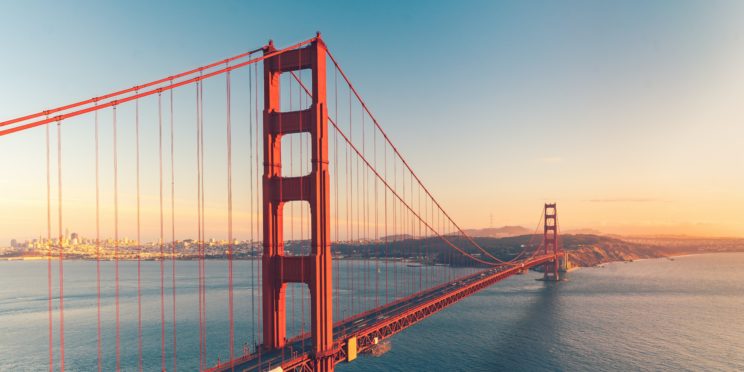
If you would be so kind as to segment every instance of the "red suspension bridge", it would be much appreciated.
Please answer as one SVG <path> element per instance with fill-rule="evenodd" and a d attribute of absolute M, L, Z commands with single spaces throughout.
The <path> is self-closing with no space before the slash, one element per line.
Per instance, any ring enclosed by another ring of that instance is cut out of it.
<path fill-rule="evenodd" d="M 65 198 L 76 190 L 65 174 L 88 172 L 94 181 L 87 196 L 94 212 L 90 217 L 96 266 L 96 358 L 98 369 L 179 369 L 262 371 L 270 370 L 331 371 L 337 363 L 354 360 L 358 354 L 371 351 L 388 338 L 468 296 L 510 276 L 535 267 L 542 269 L 545 281 L 559 280 L 559 261 L 563 260 L 555 204 L 546 204 L 536 230 L 519 250 L 504 257 L 465 233 L 430 192 L 392 142 L 319 36 L 279 50 L 272 44 L 189 71 L 94 98 L 0 122 L 0 137 L 42 131 L 46 170 L 46 234 L 39 245 L 47 260 L 49 341 L 48 370 L 65 370 L 65 258 L 79 253 L 64 230 L 66 219 L 75 219 L 80 196 Z M 223 313 L 210 312 L 207 258 L 224 258 L 219 274 L 226 273 Z M 184 256 L 196 260 L 193 303 L 182 305 L 183 289 L 177 289 L 177 261 Z M 154 259 L 159 265 L 159 300 L 154 304 L 143 300 L 142 262 Z M 121 296 L 120 261 L 136 262 L 136 300 Z M 193 323 L 199 341 L 185 339 L 177 326 L 183 306 L 197 309 L 198 320 Z M 92 166 L 62 161 L 84 143 L 90 143 Z M 136 311 L 135 334 L 122 329 L 122 307 Z M 249 282 L 236 283 L 234 260 L 246 260 Z M 142 329 L 148 313 L 158 313 L 159 334 Z M 101 261 L 113 260 L 113 283 L 106 283 Z M 160 348 L 156 363 L 146 356 L 153 337 Z M 198 364 L 181 364 L 180 355 L 197 353 Z M 248 289 L 249 303 L 236 298 L 237 285 Z M 113 284 L 113 304 L 101 300 L 109 284 Z M 114 231 L 111 238 L 103 237 L 104 223 Z M 207 326 L 219 326 L 217 342 Z M 124 230 L 136 235 L 132 241 L 124 238 Z M 218 243 L 209 238 L 215 233 L 223 237 Z M 104 319 L 107 312 L 114 313 L 111 323 Z M 103 335 L 113 328 L 113 341 Z M 112 348 L 114 361 L 105 359 Z M 223 359 L 210 349 L 223 351 Z M 145 243 L 148 233 L 155 243 Z"/>

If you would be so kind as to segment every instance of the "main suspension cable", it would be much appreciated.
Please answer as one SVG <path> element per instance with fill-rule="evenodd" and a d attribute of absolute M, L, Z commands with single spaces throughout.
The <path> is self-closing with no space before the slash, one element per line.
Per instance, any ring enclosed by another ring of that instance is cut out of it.
<path fill-rule="evenodd" d="M 413 211 L 412 207 L 394 190 L 387 181 L 387 175 L 383 176 L 373 167 L 352 142 L 350 138 L 346 136 L 342 130 L 338 126 L 334 120 L 329 117 L 328 120 L 332 125 L 342 136 L 347 143 L 357 154 L 364 162 L 367 166 L 383 183 L 407 209 L 413 213 L 417 218 L 421 219 L 420 215 Z M 479 249 L 491 257 L 495 258 L 500 263 L 495 263 L 482 260 L 475 257 L 455 246 L 442 235 L 429 223 L 425 221 L 422 221 L 428 229 L 430 229 L 432 232 L 461 253 L 480 263 L 492 266 L 498 266 L 511 263 L 508 261 L 501 260 L 493 256 L 484 249 L 478 245 Z M 432 208 L 436 205 L 440 211 L 444 214 L 463 236 L 467 237 L 467 235 L 461 230 L 441 208 L 414 173 L 403 159 L 400 160 L 405 164 L 409 171 L 417 181 L 423 190 L 429 195 L 432 202 Z M 388 144 L 390 145 L 394 152 L 400 156 L 398 152 L 381 129 L 374 118 L 372 116 L 372 119 L 387 141 L 384 144 L 386 149 Z M 307 94 L 311 94 L 307 88 L 293 71 L 290 71 L 291 75 L 301 84 Z M 384 237 L 386 248 L 388 243 L 387 228 L 387 212 L 385 210 L 385 224 L 386 228 Z M 386 257 L 386 303 L 388 298 L 387 290 L 388 261 Z M 387 164 L 387 149 L 384 153 L 385 164 Z M 385 194 L 385 209 L 387 210 L 387 192 Z M 339 68 L 339 72 L 341 72 L 343 77 L 343 73 Z M 350 103 L 350 113 L 351 111 L 351 101 Z M 385 165 L 385 169 L 387 169 L 387 165 Z M 348 229 L 348 222 L 347 224 L 347 231 Z"/>
<path fill-rule="evenodd" d="M 406 161 L 390 139 L 370 110 L 338 63 L 330 51 L 326 48 L 326 52 L 329 57 L 346 82 L 350 89 L 354 94 L 364 110 L 369 115 L 373 122 L 393 151 L 412 174 L 423 189 L 436 205 L 437 207 L 468 241 L 490 258 L 498 262 L 505 263 L 506 262 L 490 254 L 473 239 L 460 228 L 441 206 Z"/>

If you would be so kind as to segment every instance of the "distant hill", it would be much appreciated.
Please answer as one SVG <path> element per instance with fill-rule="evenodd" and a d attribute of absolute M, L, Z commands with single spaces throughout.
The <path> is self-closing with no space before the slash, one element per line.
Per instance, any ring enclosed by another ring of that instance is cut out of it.
<path fill-rule="evenodd" d="M 385 240 L 389 241 L 393 241 L 411 239 L 414 237 L 409 234 L 399 234 L 397 235 L 389 235 L 381 237 L 380 240 L 385 241 Z"/>
<path fill-rule="evenodd" d="M 535 232 L 521 226 L 504 226 L 502 227 L 493 228 L 473 229 L 465 229 L 465 233 L 473 237 L 483 237 L 500 238 L 509 237 L 532 234 L 533 232 Z"/>
<path fill-rule="evenodd" d="M 591 234 L 561 234 L 560 239 L 561 245 L 569 253 L 572 264 L 585 267 L 613 261 L 630 261 L 643 258 L 651 258 L 664 257 L 669 253 L 658 245 L 630 242 L 611 237 Z M 475 240 L 496 256 L 508 258 L 510 254 L 518 253 L 522 244 L 526 244 L 529 240 L 540 242 L 543 236 L 525 235 L 497 239 L 479 238 Z"/>
<path fill-rule="evenodd" d="M 744 252 L 744 238 L 722 238 L 716 239 L 622 238 L 589 234 L 561 234 L 560 239 L 561 246 L 569 253 L 572 264 L 584 267 L 615 261 L 632 261 L 637 259 L 667 257 L 682 254 L 713 252 Z M 429 237 L 421 239 L 399 236 L 400 238 L 375 241 L 333 243 L 332 250 L 336 253 L 348 258 L 382 258 L 405 259 L 429 264 L 440 263 L 448 263 L 456 266 L 473 264 L 472 260 L 460 254 L 454 253 L 452 248 L 439 237 Z M 534 247 L 540 244 L 543 238 L 541 233 L 536 235 L 530 234 L 499 238 L 489 237 L 473 237 L 477 244 L 494 256 L 504 260 L 512 259 L 522 251 L 525 245 Z M 471 241 L 459 235 L 448 235 L 446 240 L 474 256 L 490 261 Z"/>
<path fill-rule="evenodd" d="M 427 263 L 450 263 L 454 265 L 472 265 L 470 259 L 458 254 L 452 254 L 452 248 L 439 238 L 433 237 L 421 239 L 412 239 L 402 236 L 401 239 L 375 242 L 357 243 L 342 243 L 334 244 L 332 250 L 347 257 L 370 258 L 388 257 L 398 259 L 411 259 Z M 588 234 L 563 234 L 561 238 L 561 244 L 570 255 L 572 263 L 577 266 L 590 266 L 613 261 L 631 261 L 636 259 L 662 257 L 671 253 L 659 245 L 630 242 L 615 238 Z M 542 240 L 542 235 L 525 234 L 516 236 L 496 238 L 492 237 L 474 237 L 475 241 L 489 253 L 503 260 L 508 260 L 520 253 L 525 245 L 536 247 Z M 490 260 L 470 242 L 461 236 L 448 236 L 448 241 L 475 256 Z M 519 231 L 520 228 L 509 227 L 509 229 L 491 232 L 501 234 Z"/>
<path fill-rule="evenodd" d="M 563 234 L 571 234 L 578 235 L 576 234 L 591 235 L 599 235 L 608 236 L 612 236 L 614 235 L 605 234 L 602 232 L 598 230 L 589 228 L 579 228 L 581 229 L 576 229 L 564 230 L 560 232 Z"/>
<path fill-rule="evenodd" d="M 603 263 L 617 261 L 631 261 L 644 258 L 655 258 L 668 256 L 669 252 L 664 250 L 661 246 L 627 241 L 612 237 L 602 236 L 590 234 L 565 234 L 559 237 L 564 248 L 569 254 L 572 264 L 585 267 L 590 266 L 594 266 Z"/>

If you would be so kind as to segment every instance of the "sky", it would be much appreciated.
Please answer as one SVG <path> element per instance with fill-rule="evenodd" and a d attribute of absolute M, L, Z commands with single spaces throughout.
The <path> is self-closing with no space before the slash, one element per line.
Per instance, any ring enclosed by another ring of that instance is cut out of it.
<path fill-rule="evenodd" d="M 0 4 L 0 42 L 4 57 L 0 62 L 0 121 L 185 71 L 262 45 L 272 38 L 279 47 L 307 39 L 318 30 L 397 147 L 449 214 L 463 227 L 478 228 L 501 225 L 535 226 L 544 202 L 556 201 L 562 230 L 594 229 L 611 234 L 679 234 L 709 236 L 744 236 L 744 68 L 744 3 L 737 1 L 407 1 L 343 2 L 171 1 L 153 2 L 33 1 Z M 46 232 L 46 218 L 43 128 L 30 133 L 2 138 L 2 154 L 0 245 L 12 238 L 27 239 Z M 77 221 L 72 210 L 68 228 L 90 233 L 90 209 Z M 65 136 L 65 150 L 91 145 L 72 129 Z M 89 199 L 91 188 L 65 187 L 71 200 Z M 67 158 L 64 169 L 74 169 L 77 162 L 90 159 L 82 152 Z M 155 202 L 154 195 L 145 195 L 148 206 Z M 75 185 L 75 171 L 65 179 Z M 132 236 L 130 220 L 123 234 Z M 78 176 L 88 184 L 89 175 Z"/>

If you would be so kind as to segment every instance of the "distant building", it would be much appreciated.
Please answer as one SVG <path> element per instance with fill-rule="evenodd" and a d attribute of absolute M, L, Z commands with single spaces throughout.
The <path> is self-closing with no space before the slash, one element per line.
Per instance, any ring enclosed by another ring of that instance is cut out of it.
<path fill-rule="evenodd" d="M 13 248 L 17 248 L 18 244 L 18 243 L 16 239 L 11 239 L 10 244 L 11 247 Z"/>

